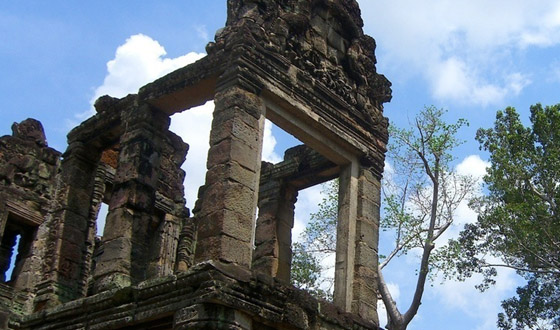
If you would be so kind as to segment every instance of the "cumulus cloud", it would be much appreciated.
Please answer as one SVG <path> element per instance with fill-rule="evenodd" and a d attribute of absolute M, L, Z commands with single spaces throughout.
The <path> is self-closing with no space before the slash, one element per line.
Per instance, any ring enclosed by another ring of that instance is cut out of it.
<path fill-rule="evenodd" d="M 185 197 L 187 201 L 187 206 L 192 210 L 196 201 L 199 187 L 204 184 L 206 169 L 206 162 L 209 145 L 209 136 L 211 127 L 212 113 L 214 106 L 213 100 L 205 104 L 174 115 L 171 118 L 170 130 L 174 132 L 182 138 L 185 142 L 189 144 L 189 148 L 186 159 L 182 167 L 185 171 L 186 175 L 184 184 L 185 188 Z"/>
<path fill-rule="evenodd" d="M 496 284 L 482 293 L 474 288 L 477 284 L 481 283 L 482 277 L 477 274 L 463 282 L 453 281 L 446 281 L 440 285 L 434 286 L 434 296 L 445 309 L 449 310 L 454 309 L 458 309 L 467 315 L 478 320 L 478 325 L 476 329 L 483 330 L 487 330 L 496 329 L 497 314 L 501 311 L 500 302 L 514 294 L 514 288 L 522 284 L 520 279 L 512 269 L 499 269 Z"/>
<path fill-rule="evenodd" d="M 479 155 L 469 155 L 462 160 L 456 167 L 456 171 L 462 175 L 468 175 L 472 176 L 476 178 L 480 181 L 485 174 L 486 176 L 487 169 L 491 164 L 487 161 L 483 160 Z"/>
<path fill-rule="evenodd" d="M 280 162 L 283 158 L 278 155 L 275 151 L 275 147 L 277 143 L 276 139 L 272 133 L 272 129 L 273 123 L 266 119 L 265 124 L 263 140 L 262 160 L 267 162 L 276 163 Z"/>
<path fill-rule="evenodd" d="M 107 74 L 102 85 L 95 89 L 94 95 L 91 101 L 92 105 L 99 96 L 108 95 L 115 97 L 123 97 L 130 93 L 136 93 L 140 87 L 158 78 L 179 68 L 189 64 L 205 56 L 205 54 L 192 52 L 182 56 L 174 58 L 164 58 L 166 51 L 159 43 L 148 36 L 141 34 L 137 34 L 128 38 L 124 44 L 118 47 L 115 54 L 115 58 L 107 62 Z"/>
<path fill-rule="evenodd" d="M 300 191 L 299 190 L 298 194 L 295 211 L 295 220 L 294 227 L 292 230 L 292 239 L 297 242 L 300 236 L 300 235 L 305 229 L 310 217 L 310 214 L 317 212 L 319 203 L 320 204 L 325 196 L 321 193 L 322 187 L 321 185 L 316 185 Z"/>
<path fill-rule="evenodd" d="M 560 5 L 555 1 L 542 1 L 538 3 L 500 0 L 489 3 L 483 0 L 463 1 L 438 0 L 429 2 L 408 0 L 396 2 L 372 1 L 361 0 L 360 3 L 366 26 L 365 30 L 376 38 L 379 48 L 378 55 L 380 61 L 393 76 L 400 75 L 418 74 L 424 78 L 433 96 L 440 101 L 453 101 L 486 106 L 500 103 L 507 97 L 521 92 L 530 82 L 528 72 L 520 72 L 512 59 L 512 55 L 529 47 L 545 47 L 560 44 Z"/>

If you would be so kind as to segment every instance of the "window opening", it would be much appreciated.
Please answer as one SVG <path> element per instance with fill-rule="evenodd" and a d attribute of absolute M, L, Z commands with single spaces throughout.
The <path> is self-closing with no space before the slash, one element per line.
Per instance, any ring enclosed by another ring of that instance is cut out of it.
<path fill-rule="evenodd" d="M 96 228 L 97 230 L 96 235 L 99 236 L 103 236 L 109 207 L 107 203 L 103 202 L 102 202 L 99 209 L 97 218 L 96 223 Z"/>
<path fill-rule="evenodd" d="M 214 107 L 214 101 L 208 101 L 203 105 L 189 109 L 171 116 L 170 130 L 179 136 L 190 146 L 185 161 L 181 168 L 186 172 L 184 185 L 185 189 L 186 206 L 192 210 L 197 199 L 198 191 L 199 187 L 203 185 L 205 180 L 206 167 L 206 163 L 209 147 L 209 141 L 212 118 L 212 114 Z"/>
<path fill-rule="evenodd" d="M 322 184 L 316 185 L 299 191 L 298 198 L 295 207 L 295 222 L 292 234 L 292 246 L 293 254 L 291 276 L 291 281 L 295 286 L 306 290 L 315 296 L 332 301 L 334 287 L 336 248 L 336 230 L 338 215 L 338 179 L 333 179 Z"/>
<path fill-rule="evenodd" d="M 35 234 L 35 227 L 29 224 L 25 223 L 25 219 L 22 219 L 9 216 L 5 227 L 0 246 L 0 278 L 3 283 L 14 283 L 20 273 L 24 268 L 24 264 L 29 256 L 29 254 Z"/>
<path fill-rule="evenodd" d="M 15 238 L 15 242 L 11 249 L 11 253 L 10 251 L 11 256 L 9 262 L 9 266 L 4 275 L 6 282 L 10 282 L 14 279 L 13 277 L 13 273 L 15 266 L 17 258 L 18 258 L 20 241 L 21 239 L 21 235 L 17 234 Z"/>

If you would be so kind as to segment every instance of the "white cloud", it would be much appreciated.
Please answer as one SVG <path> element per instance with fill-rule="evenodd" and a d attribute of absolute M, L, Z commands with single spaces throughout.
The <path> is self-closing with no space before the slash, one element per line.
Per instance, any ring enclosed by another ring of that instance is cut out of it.
<path fill-rule="evenodd" d="M 438 63 L 439 67 L 435 68 L 434 73 L 434 93 L 436 97 L 441 98 L 449 97 L 454 98 L 461 98 L 469 93 L 470 86 L 468 85 L 470 80 L 466 71 L 465 63 L 455 58 L 450 58 L 442 63 Z"/>
<path fill-rule="evenodd" d="M 114 59 L 110 60 L 107 64 L 107 74 L 102 85 L 95 89 L 94 95 L 90 103 L 93 104 L 97 98 L 103 95 L 109 95 L 115 97 L 123 97 L 130 93 L 136 93 L 140 87 L 166 74 L 191 63 L 205 56 L 205 54 L 192 52 L 176 58 L 164 58 L 166 51 L 159 43 L 148 36 L 141 34 L 137 34 L 128 38 L 125 43 L 117 48 Z"/>
<path fill-rule="evenodd" d="M 556 0 L 541 1 L 537 3 L 524 1 L 509 1 L 501 0 L 489 2 L 481 0 L 465 1 L 438 0 L 432 1 L 420 1 L 408 0 L 396 2 L 361 0 L 360 4 L 366 25 L 365 30 L 375 38 L 379 47 L 377 54 L 384 69 L 393 76 L 420 75 L 427 81 L 433 96 L 438 99 L 486 106 L 501 103 L 507 96 L 519 94 L 530 81 L 526 77 L 529 73 L 519 72 L 512 54 L 534 46 L 543 47 L 557 45 L 560 41 L 560 6 Z"/>
<path fill-rule="evenodd" d="M 171 118 L 170 130 L 174 132 L 182 138 L 185 142 L 189 144 L 189 150 L 185 161 L 182 167 L 186 173 L 184 185 L 185 185 L 185 197 L 187 201 L 187 206 L 192 210 L 193 206 L 196 201 L 199 187 L 204 184 L 206 169 L 206 162 L 209 146 L 209 135 L 211 127 L 212 113 L 214 106 L 213 100 L 205 104 L 174 115 Z"/>
<path fill-rule="evenodd" d="M 476 155 L 470 155 L 466 157 L 456 166 L 456 170 L 458 174 L 465 175 L 469 175 L 474 177 L 480 180 L 485 175 L 490 164 L 489 162 L 481 159 L 480 156 L 475 154 Z"/>
<path fill-rule="evenodd" d="M 462 60 L 456 57 L 452 57 L 447 60 L 435 63 L 429 78 L 432 88 L 432 93 L 435 98 L 443 101 L 450 100 L 462 103 L 473 103 L 485 106 L 502 102 L 509 95 L 518 95 L 524 87 L 530 84 L 530 80 L 522 74 L 518 72 L 510 74 L 504 77 L 502 82 L 498 83 L 486 83 L 481 76 Z"/>
<path fill-rule="evenodd" d="M 265 120 L 265 126 L 263 139 L 262 158 L 263 161 L 267 161 L 272 163 L 276 163 L 282 161 L 282 157 L 279 156 L 274 150 L 277 142 L 275 138 L 272 133 L 272 122 Z"/>
<path fill-rule="evenodd" d="M 320 185 L 316 185 L 300 191 L 298 193 L 297 201 L 295 207 L 295 216 L 294 227 L 292 230 L 292 241 L 298 241 L 301 233 L 304 231 L 310 217 L 310 214 L 317 212 L 319 203 L 320 204 L 324 196 L 321 194 L 322 186 Z"/>
<path fill-rule="evenodd" d="M 496 329 L 497 314 L 501 311 L 501 301 L 513 295 L 516 287 L 522 284 L 519 278 L 512 269 L 499 269 L 496 284 L 482 293 L 475 288 L 475 285 L 481 283 L 481 276 L 477 274 L 463 282 L 453 281 L 446 281 L 440 285 L 434 286 L 433 294 L 445 309 L 451 310 L 458 309 L 467 315 L 478 320 L 478 327 L 475 329 L 484 330 Z"/>

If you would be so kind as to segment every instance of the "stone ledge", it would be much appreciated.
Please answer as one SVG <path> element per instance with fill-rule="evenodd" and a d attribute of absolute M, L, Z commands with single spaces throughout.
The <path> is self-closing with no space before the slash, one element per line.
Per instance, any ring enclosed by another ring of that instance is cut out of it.
<path fill-rule="evenodd" d="M 184 324 L 179 328 L 210 326 L 215 322 L 225 322 L 219 319 L 212 320 L 210 316 L 205 314 L 207 319 L 196 319 L 194 311 L 185 321 L 185 309 L 198 309 L 205 305 L 207 310 L 228 309 L 244 315 L 243 321 L 249 320 L 249 324 L 263 324 L 274 329 L 377 329 L 376 325 L 361 319 L 354 315 L 342 312 L 330 303 L 317 300 L 304 291 L 282 285 L 272 278 L 254 274 L 244 268 L 235 265 L 216 262 L 206 262 L 197 265 L 186 272 L 143 282 L 136 286 L 112 290 L 84 298 L 33 314 L 21 317 L 19 329 L 114 329 L 134 327 L 140 329 L 156 328 L 161 329 L 177 328 L 178 323 Z M 233 328 L 246 329 L 242 322 L 236 325 L 236 318 L 229 320 Z M 173 317 L 175 326 L 170 321 Z"/>

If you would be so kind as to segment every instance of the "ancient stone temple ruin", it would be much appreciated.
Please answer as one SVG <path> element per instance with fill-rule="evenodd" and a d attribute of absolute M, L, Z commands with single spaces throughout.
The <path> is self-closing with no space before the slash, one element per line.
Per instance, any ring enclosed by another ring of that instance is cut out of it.
<path fill-rule="evenodd" d="M 382 175 L 388 124 L 382 113 L 383 103 L 391 99 L 390 81 L 376 72 L 375 40 L 363 33 L 360 11 L 355 0 L 229 0 L 227 23 L 207 46 L 207 56 L 141 88 L 138 93 L 120 99 L 104 96 L 95 102 L 96 114 L 68 133 L 68 148 L 63 154 L 47 146 L 42 124 L 30 118 L 12 126 L 13 135 L 0 138 L 0 327 L 17 329 L 377 329 L 377 257 L 380 179 Z M 338 177 L 340 183 L 334 294 L 334 302 L 321 301 L 290 285 L 291 245 L 297 191 Z M 198 199 L 192 212 L 185 207 L 184 186 L 190 183 L 180 166 L 187 156 L 187 144 L 168 129 L 171 115 L 202 104 L 209 100 L 215 101 L 205 184 L 199 189 Z M 265 117 L 305 144 L 286 151 L 283 162 L 275 164 L 260 162 Z M 96 237 L 96 221 L 101 203 L 109 205 L 103 237 Z M 11 261 L 16 263 L 10 279 L 4 277 Z"/>

